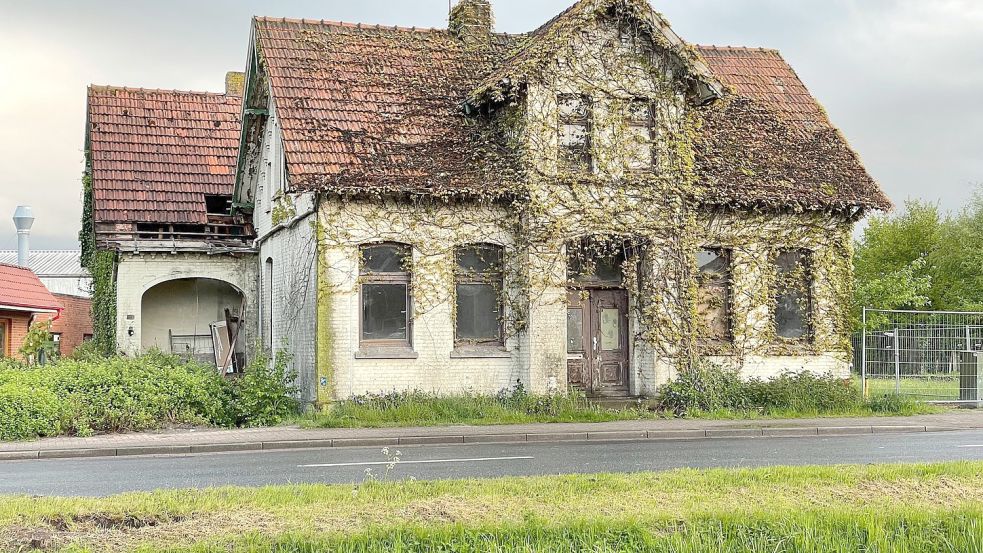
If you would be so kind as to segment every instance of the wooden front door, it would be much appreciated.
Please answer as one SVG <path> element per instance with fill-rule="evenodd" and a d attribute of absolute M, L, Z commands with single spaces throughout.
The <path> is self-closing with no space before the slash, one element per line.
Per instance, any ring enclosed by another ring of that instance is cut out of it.
<path fill-rule="evenodd" d="M 579 289 L 570 291 L 567 322 L 568 385 L 595 397 L 624 397 L 629 395 L 628 366 L 628 342 L 627 291 L 615 289 Z"/>

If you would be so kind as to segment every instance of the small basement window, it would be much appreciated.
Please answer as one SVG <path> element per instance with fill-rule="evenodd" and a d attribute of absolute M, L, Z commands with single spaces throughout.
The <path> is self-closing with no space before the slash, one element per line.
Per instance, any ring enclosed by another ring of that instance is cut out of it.
<path fill-rule="evenodd" d="M 205 195 L 206 212 L 209 214 L 222 215 L 231 215 L 232 197 L 227 195 Z"/>

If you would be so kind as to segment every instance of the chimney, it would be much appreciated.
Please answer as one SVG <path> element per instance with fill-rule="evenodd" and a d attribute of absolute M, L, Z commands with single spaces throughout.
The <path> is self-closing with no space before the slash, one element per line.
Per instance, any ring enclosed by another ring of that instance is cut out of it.
<path fill-rule="evenodd" d="M 17 265 L 24 267 L 29 267 L 30 249 L 29 243 L 30 239 L 30 231 L 35 220 L 30 206 L 18 206 L 15 211 L 13 219 L 17 233 L 18 241 L 18 248 Z"/>
<path fill-rule="evenodd" d="M 226 73 L 225 80 L 225 94 L 230 96 L 243 97 L 245 79 L 245 73 L 241 72 L 231 71 Z"/>
<path fill-rule="evenodd" d="M 493 28 L 493 14 L 490 0 L 461 0 L 450 10 L 449 23 L 449 30 L 469 45 L 488 45 Z"/>

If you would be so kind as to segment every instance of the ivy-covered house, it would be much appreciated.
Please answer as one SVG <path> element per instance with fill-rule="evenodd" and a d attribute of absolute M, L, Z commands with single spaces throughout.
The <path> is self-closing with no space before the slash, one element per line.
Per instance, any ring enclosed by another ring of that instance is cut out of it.
<path fill-rule="evenodd" d="M 94 338 L 106 352 L 118 351 L 132 355 L 155 348 L 235 370 L 243 365 L 249 341 L 254 339 L 249 322 L 255 320 L 256 255 L 253 245 L 254 234 L 250 218 L 232 214 L 232 195 L 241 124 L 241 73 L 229 73 L 226 93 L 208 93 L 101 86 L 89 86 L 87 100 L 83 223 L 80 235 L 83 262 L 92 273 Z"/>
<path fill-rule="evenodd" d="M 494 32 L 489 0 L 459 0 L 445 29 L 400 28 L 323 21 L 254 18 L 251 32 L 234 203 L 237 212 L 253 215 L 260 268 L 260 330 L 265 346 L 292 352 L 306 399 L 323 401 L 390 389 L 493 393 L 518 381 L 535 392 L 576 388 L 594 397 L 645 396 L 673 375 L 703 359 L 739 367 L 748 376 L 769 376 L 789 369 L 847 373 L 849 360 L 847 309 L 850 286 L 851 231 L 869 210 L 890 208 L 889 201 L 788 64 L 775 50 L 690 45 L 645 0 L 582 0 L 531 33 L 512 35 Z"/>

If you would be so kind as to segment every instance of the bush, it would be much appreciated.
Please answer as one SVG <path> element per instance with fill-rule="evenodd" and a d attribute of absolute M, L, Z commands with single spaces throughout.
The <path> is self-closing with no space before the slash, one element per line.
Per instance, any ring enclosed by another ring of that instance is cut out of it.
<path fill-rule="evenodd" d="M 58 435 L 61 431 L 61 422 L 63 418 L 57 397 L 52 392 L 43 389 L 34 390 L 19 384 L 8 383 L 0 385 L 0 440 L 14 440 L 28 437 L 49 436 Z"/>
<path fill-rule="evenodd" d="M 277 352 L 272 364 L 266 355 L 256 355 L 241 377 L 232 381 L 230 388 L 230 405 L 236 425 L 252 427 L 274 425 L 298 411 L 299 403 L 296 398 L 298 390 L 294 383 L 297 377 L 296 371 L 288 369 L 290 357 L 282 350 Z"/>
<path fill-rule="evenodd" d="M 284 360 L 270 366 L 259 356 L 239 380 L 227 380 L 212 367 L 185 362 L 175 356 L 152 352 L 136 358 L 103 357 L 84 353 L 42 366 L 30 366 L 10 360 L 0 360 L 0 440 L 25 439 L 62 434 L 85 436 L 97 432 L 137 431 L 181 424 L 226 426 L 275 424 L 297 409 L 292 374 L 288 374 Z"/>
<path fill-rule="evenodd" d="M 684 416 L 692 411 L 710 412 L 724 409 L 735 410 L 745 410 L 750 408 L 753 403 L 747 384 L 743 382 L 737 370 L 727 369 L 707 363 L 702 363 L 690 370 L 681 372 L 675 380 L 663 386 L 659 392 L 659 402 L 662 410 L 674 412 L 677 416 Z"/>
<path fill-rule="evenodd" d="M 677 379 L 662 387 L 659 392 L 660 408 L 680 416 L 727 411 L 740 415 L 748 412 L 766 415 L 789 415 L 793 416 L 854 413 L 865 410 L 873 412 L 894 412 L 888 404 L 879 409 L 864 400 L 861 393 L 849 379 L 841 379 L 831 374 L 819 375 L 809 372 L 794 373 L 787 372 L 766 381 L 759 379 L 742 380 L 737 370 L 724 368 L 705 362 L 692 370 L 681 373 Z"/>

